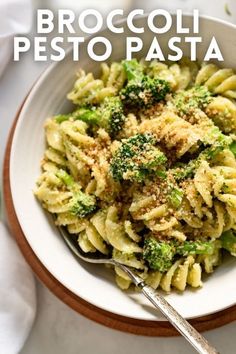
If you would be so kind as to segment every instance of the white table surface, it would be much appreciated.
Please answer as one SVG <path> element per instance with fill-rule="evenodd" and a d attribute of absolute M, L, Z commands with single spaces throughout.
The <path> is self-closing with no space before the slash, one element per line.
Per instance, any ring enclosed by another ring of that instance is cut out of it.
<path fill-rule="evenodd" d="M 59 300 L 43 285 L 37 280 L 37 292 L 38 306 L 36 319 L 32 331 L 20 354 L 73 354 L 78 353 L 85 354 L 121 354 L 131 353 L 140 354 L 146 353 L 153 354 L 189 354 L 195 352 L 183 338 L 156 338 L 137 336 L 116 331 L 97 324 L 83 317 L 72 310 Z M 16 63 L 11 62 L 7 68 L 5 74 L 0 80 L 0 170 L 2 173 L 2 165 L 5 146 L 10 127 L 20 104 L 34 82 L 47 64 L 37 63 L 33 61 L 30 52 L 20 62 Z M 205 333 L 205 336 L 217 347 L 221 354 L 232 354 L 236 353 L 236 322 Z M 206 301 L 214 301 L 214 299 L 206 299 Z"/>

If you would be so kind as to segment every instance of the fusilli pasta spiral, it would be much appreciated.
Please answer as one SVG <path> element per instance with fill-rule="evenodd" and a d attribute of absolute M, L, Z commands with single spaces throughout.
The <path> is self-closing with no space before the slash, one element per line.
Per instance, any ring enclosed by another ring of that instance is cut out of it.
<path fill-rule="evenodd" d="M 204 64 L 198 73 L 196 79 L 195 83 L 199 85 L 205 85 L 209 90 L 215 94 L 219 94 L 229 98 L 236 98 L 236 76 L 233 70 L 225 68 L 221 69 L 215 64 Z"/>

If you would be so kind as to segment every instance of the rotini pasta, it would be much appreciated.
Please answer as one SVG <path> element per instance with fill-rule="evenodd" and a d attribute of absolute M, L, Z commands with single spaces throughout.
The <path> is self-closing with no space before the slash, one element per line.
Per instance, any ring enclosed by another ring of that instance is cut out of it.
<path fill-rule="evenodd" d="M 233 70 L 225 68 L 221 69 L 214 64 L 204 64 L 197 74 L 195 83 L 198 85 L 202 85 L 206 86 L 209 90 L 215 94 L 219 94 L 229 98 L 236 99 L 236 76 Z"/>
<path fill-rule="evenodd" d="M 147 68 L 147 71 L 150 76 L 155 77 L 161 78 L 168 81 L 174 91 L 183 90 L 191 86 L 196 76 L 198 70 L 198 66 L 195 62 L 191 62 L 188 58 L 184 58 L 177 64 L 173 64 L 169 66 L 166 64 L 153 60 Z"/>
<path fill-rule="evenodd" d="M 74 88 L 68 95 L 68 99 L 72 101 L 75 104 L 83 105 L 86 104 L 96 104 L 102 102 L 105 97 L 114 95 L 116 90 L 113 86 L 106 87 L 103 80 L 99 79 L 100 80 L 95 80 L 92 73 L 86 75 L 84 71 L 80 70 L 77 75 L 78 75 L 78 79 L 75 83 Z"/>
<path fill-rule="evenodd" d="M 55 215 L 55 224 L 66 228 L 84 252 L 98 252 L 110 256 L 118 262 L 133 268 L 153 288 L 160 288 L 167 292 L 174 290 L 183 291 L 189 286 L 196 288 L 203 286 L 202 273 L 210 273 L 221 263 L 222 248 L 235 256 L 236 242 L 236 145 L 235 141 L 236 121 L 236 76 L 232 69 L 220 69 L 214 64 L 199 64 L 184 58 L 181 62 L 169 65 L 155 60 L 150 63 L 134 60 L 101 65 L 101 77 L 95 79 L 93 75 L 80 70 L 73 89 L 67 96 L 76 106 L 73 112 L 52 117 L 46 120 L 45 131 L 47 146 L 41 165 L 42 173 L 37 182 L 35 194 L 44 208 Z M 120 288 L 126 290 L 132 285 L 129 277 L 118 267 L 114 267 L 116 282 Z"/>

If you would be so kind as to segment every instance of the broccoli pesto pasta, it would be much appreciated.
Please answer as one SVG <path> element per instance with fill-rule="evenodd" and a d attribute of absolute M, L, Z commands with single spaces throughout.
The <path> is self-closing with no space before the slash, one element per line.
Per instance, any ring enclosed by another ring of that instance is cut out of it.
<path fill-rule="evenodd" d="M 236 257 L 236 75 L 232 69 L 220 69 L 214 64 L 198 64 L 185 58 L 178 63 L 170 65 L 156 61 L 147 62 L 135 60 L 102 64 L 100 78 L 94 78 L 93 74 L 80 70 L 72 90 L 67 98 L 74 103 L 74 109 L 71 113 L 57 115 L 47 119 L 45 123 L 47 146 L 41 165 L 42 173 L 37 182 L 35 194 L 45 209 L 56 216 L 56 224 L 65 227 L 85 253 L 99 252 L 133 268 L 151 286 L 169 292 L 174 289 L 184 291 L 187 285 L 196 288 L 203 286 L 202 273 L 212 273 L 221 262 L 222 254 L 228 253 Z M 123 271 L 115 266 L 114 271 L 117 284 L 121 289 L 128 289 L 132 283 Z"/>

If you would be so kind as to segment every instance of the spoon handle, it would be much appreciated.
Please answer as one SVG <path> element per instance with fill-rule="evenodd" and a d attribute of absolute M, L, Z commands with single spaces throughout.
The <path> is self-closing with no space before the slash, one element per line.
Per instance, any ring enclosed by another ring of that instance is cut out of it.
<path fill-rule="evenodd" d="M 127 273 L 136 286 L 138 286 L 147 299 L 158 309 L 162 312 L 162 313 L 177 330 L 185 337 L 196 350 L 199 354 L 220 354 L 215 348 L 211 346 L 205 338 L 186 320 L 170 305 L 162 295 L 157 292 L 151 287 L 145 284 L 143 280 L 129 268 L 121 264 L 117 265 L 121 268 Z"/>

